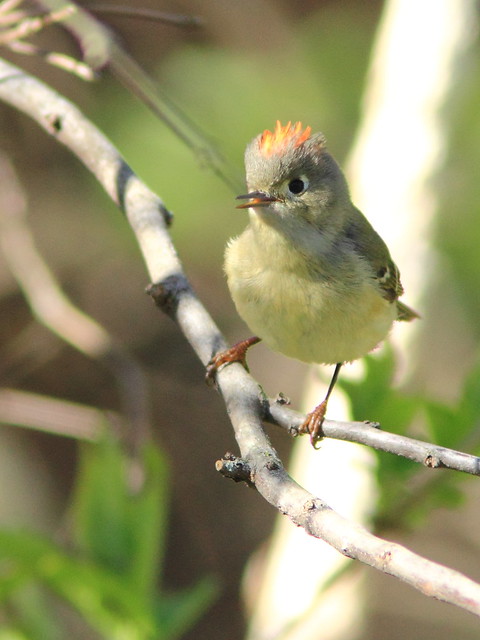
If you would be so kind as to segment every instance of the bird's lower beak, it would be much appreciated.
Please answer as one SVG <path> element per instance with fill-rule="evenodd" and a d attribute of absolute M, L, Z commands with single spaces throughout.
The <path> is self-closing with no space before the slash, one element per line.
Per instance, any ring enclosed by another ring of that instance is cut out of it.
<path fill-rule="evenodd" d="M 264 207 L 269 205 L 270 203 L 279 201 L 279 199 L 275 197 L 271 196 L 259 191 L 255 191 L 246 194 L 237 196 L 236 200 L 247 199 L 250 201 L 239 205 L 235 208 L 241 209 L 253 207 Z"/>

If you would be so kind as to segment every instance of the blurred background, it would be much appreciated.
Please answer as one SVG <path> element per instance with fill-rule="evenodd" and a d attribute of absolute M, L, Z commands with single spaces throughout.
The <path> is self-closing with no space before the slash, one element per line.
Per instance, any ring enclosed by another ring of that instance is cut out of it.
<path fill-rule="evenodd" d="M 266 544 L 277 514 L 253 491 L 224 480 L 215 472 L 214 461 L 237 446 L 220 397 L 204 384 L 202 366 L 174 324 L 157 310 L 144 292 L 148 280 L 138 247 L 126 221 L 79 162 L 28 118 L 0 103 L 0 147 L 9 156 L 28 199 L 28 221 L 38 249 L 73 302 L 102 325 L 137 360 L 148 381 L 155 442 L 168 460 L 167 528 L 161 584 L 166 592 L 181 591 L 209 575 L 216 585 L 215 594 L 184 638 L 244 638 L 247 617 L 241 593 L 242 576 L 249 556 Z M 81 3 L 112 28 L 131 55 L 208 135 L 226 157 L 229 174 L 242 184 L 244 147 L 256 134 L 280 121 L 299 120 L 326 134 L 331 152 L 343 164 L 359 123 L 371 49 L 384 6 L 382 1 L 282 0 L 134 2 L 128 4 L 200 17 L 202 26 L 182 28 L 143 19 L 105 14 L 94 4 Z M 235 210 L 234 192 L 208 170 L 159 119 L 106 72 L 96 83 L 86 83 L 40 60 L 4 51 L 5 57 L 48 83 L 79 106 L 120 150 L 137 174 L 160 195 L 174 215 L 171 233 L 190 282 L 231 343 L 249 335 L 235 312 L 222 271 L 222 256 L 226 241 L 245 227 L 246 213 Z M 476 370 L 480 332 L 480 198 L 478 174 L 480 163 L 480 46 L 475 32 L 444 114 L 448 150 L 433 186 L 440 204 L 428 240 L 439 259 L 434 288 L 424 296 L 420 310 L 426 329 L 418 340 L 414 391 L 453 410 L 463 392 L 465 377 Z M 0 254 L 0 385 L 107 410 L 121 411 L 122 399 L 110 370 L 72 348 L 37 322 Z M 2 424 L 0 430 L 0 527 L 33 530 L 63 541 L 79 467 L 79 446 L 75 439 Z M 478 638 L 478 625 L 473 616 L 430 600 L 391 579 L 368 571 L 367 606 L 361 638 Z M 450 490 L 452 508 L 445 496 L 428 504 L 422 518 L 408 523 L 388 523 L 387 535 L 480 580 L 478 517 L 474 504 L 480 494 L 474 478 Z M 271 397 L 282 391 L 298 406 L 308 367 L 270 352 L 261 344 L 249 356 L 250 369 Z M 45 48 L 79 56 L 74 40 L 59 27 L 50 27 L 34 39 Z M 291 447 L 288 435 L 269 427 L 273 443 L 286 463 Z M 68 628 L 68 637 L 97 638 L 99 633 L 77 622 Z M 473 444 L 464 450 L 476 452 L 478 436 L 472 431 Z M 472 414 L 470 424 L 478 430 L 478 415 Z M 405 141 L 415 155 L 415 139 Z"/>

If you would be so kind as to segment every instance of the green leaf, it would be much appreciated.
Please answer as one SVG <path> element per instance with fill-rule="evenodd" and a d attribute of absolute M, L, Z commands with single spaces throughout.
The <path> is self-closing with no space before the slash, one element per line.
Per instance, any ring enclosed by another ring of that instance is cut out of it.
<path fill-rule="evenodd" d="M 134 589 L 121 577 L 88 562 L 70 556 L 56 547 L 53 543 L 34 534 L 22 532 L 12 532 L 0 531 L 0 566 L 7 577 L 17 574 L 17 587 L 22 583 L 26 586 L 38 582 L 48 587 L 54 593 L 75 607 L 89 625 L 109 640 L 156 640 L 159 636 L 149 605 L 142 600 Z"/>
<path fill-rule="evenodd" d="M 393 376 L 394 366 L 393 351 L 386 348 L 382 353 L 374 356 L 368 356 L 364 358 L 365 374 L 361 381 L 353 381 L 340 377 L 339 384 L 347 393 L 351 402 L 353 416 L 355 420 L 379 420 L 376 416 L 378 409 L 384 402 L 385 398 L 390 392 L 391 384 Z"/>
<path fill-rule="evenodd" d="M 75 608 L 89 626 L 109 640 L 162 640 L 177 638 L 192 626 L 210 603 L 216 590 L 212 580 L 206 578 L 192 588 L 178 594 L 165 596 L 156 590 L 159 556 L 163 554 L 167 512 L 167 466 L 161 452 L 151 443 L 145 447 L 142 458 L 143 482 L 139 491 L 129 491 L 128 474 L 131 462 L 113 437 L 106 435 L 100 442 L 86 446 L 82 450 L 73 511 L 73 537 L 77 542 L 81 557 L 77 557 L 38 535 L 22 532 L 0 532 L 0 600 L 11 606 L 29 590 L 44 586 Z M 27 633 L 29 640 L 62 637 L 48 631 L 44 633 Z M 25 631 L 21 625 L 18 632 Z"/>
<path fill-rule="evenodd" d="M 98 443 L 81 445 L 79 467 L 72 509 L 73 513 L 73 535 L 74 541 L 88 559 L 109 568 L 116 573 L 125 574 L 128 569 L 130 546 L 128 531 L 125 526 L 126 510 L 126 477 L 127 469 L 126 460 L 118 442 L 110 434 L 106 433 Z"/>
<path fill-rule="evenodd" d="M 475 451 L 478 451 L 480 447 L 480 440 L 477 435 L 474 439 L 470 439 L 472 435 L 478 434 L 480 423 L 480 363 L 478 363 L 467 376 L 462 397 L 458 405 L 457 416 L 459 423 L 455 425 L 455 431 L 457 435 L 457 443 L 461 444 L 462 448 L 471 444 L 475 446 Z"/>
<path fill-rule="evenodd" d="M 127 524 L 130 530 L 132 539 L 132 554 L 130 560 L 130 576 L 133 584 L 146 596 L 153 593 L 157 584 L 161 561 L 165 552 L 165 541 L 167 529 L 169 498 L 168 483 L 168 466 L 162 453 L 154 444 L 150 443 L 144 448 L 143 461 L 145 480 L 141 490 L 136 496 L 128 496 Z"/>
<path fill-rule="evenodd" d="M 449 406 L 435 401 L 425 400 L 424 405 L 428 425 L 434 441 L 443 446 L 462 450 L 467 448 L 471 454 L 480 449 L 480 437 L 472 437 L 479 431 L 480 413 L 480 366 L 477 365 L 466 378 L 461 398 L 455 406 Z"/>
<path fill-rule="evenodd" d="M 174 640 L 184 634 L 197 620 L 206 610 L 218 593 L 218 585 L 216 581 L 209 576 L 199 581 L 195 586 L 176 594 L 165 596 L 156 604 L 156 615 L 159 626 L 162 630 L 164 640 Z"/>
<path fill-rule="evenodd" d="M 386 344 L 381 353 L 365 357 L 365 374 L 361 381 L 351 381 L 340 378 L 339 384 L 346 392 L 351 403 L 352 415 L 355 420 L 364 420 L 377 421 L 387 429 L 399 434 L 404 434 L 410 424 L 415 413 L 421 407 L 419 399 L 403 394 L 392 386 L 395 369 L 395 359 L 393 350 Z"/>
<path fill-rule="evenodd" d="M 460 421 L 455 409 L 435 401 L 425 400 L 424 405 L 426 419 L 429 432 L 431 438 L 434 443 L 447 447 L 454 448 L 456 443 L 458 442 L 457 427 Z"/>
<path fill-rule="evenodd" d="M 130 580 L 143 595 L 149 595 L 154 589 L 159 569 L 159 562 L 164 550 L 168 502 L 168 469 L 164 457 L 152 442 L 145 447 L 141 461 L 143 482 L 140 492 L 130 491 L 128 474 L 131 470 L 131 462 L 113 437 L 106 435 L 99 443 L 85 445 L 82 449 L 78 477 L 73 504 L 74 539 L 87 558 Z"/>

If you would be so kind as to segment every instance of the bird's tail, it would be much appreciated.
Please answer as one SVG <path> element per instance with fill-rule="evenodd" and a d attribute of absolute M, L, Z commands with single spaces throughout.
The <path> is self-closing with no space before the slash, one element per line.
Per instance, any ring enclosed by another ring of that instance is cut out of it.
<path fill-rule="evenodd" d="M 402 321 L 410 321 L 422 317 L 418 313 L 402 302 L 397 299 L 397 310 L 398 314 L 397 316 L 397 320 Z"/>

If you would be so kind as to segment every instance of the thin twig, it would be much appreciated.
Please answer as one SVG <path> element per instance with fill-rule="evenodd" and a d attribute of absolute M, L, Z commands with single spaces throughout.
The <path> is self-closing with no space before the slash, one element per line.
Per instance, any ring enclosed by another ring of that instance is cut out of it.
<path fill-rule="evenodd" d="M 24 55 L 36 56 L 44 59 L 49 64 L 74 75 L 85 81 L 91 82 L 96 79 L 96 73 L 86 64 L 70 56 L 61 53 L 48 51 L 30 43 L 17 41 L 12 41 L 7 46 L 12 51 Z"/>
<path fill-rule="evenodd" d="M 34 118 L 47 132 L 69 148 L 93 173 L 109 195 L 125 212 L 140 245 L 151 279 L 156 283 L 150 290 L 157 304 L 176 321 L 203 363 L 207 363 L 213 353 L 226 346 L 222 335 L 188 283 L 167 230 L 167 213 L 161 200 L 142 183 L 107 139 L 76 108 L 37 80 L 8 64 L 0 62 L 0 98 Z M 429 596 L 454 604 L 480 616 L 480 585 L 458 572 L 428 560 L 397 544 L 382 540 L 362 527 L 342 517 L 321 500 L 300 487 L 286 472 L 276 452 L 271 445 L 262 427 L 262 419 L 266 411 L 265 403 L 257 382 L 238 364 L 233 364 L 218 372 L 217 381 L 231 420 L 244 463 L 240 465 L 243 472 L 250 470 L 250 480 L 265 499 L 311 535 L 326 541 L 344 555 L 356 559 L 402 580 Z"/>
<path fill-rule="evenodd" d="M 201 18 L 194 16 L 170 13 L 153 9 L 141 7 L 133 7 L 126 5 L 113 5 L 97 3 L 85 5 L 85 9 L 96 14 L 99 13 L 113 15 L 121 17 L 134 18 L 161 22 L 172 26 L 184 28 L 197 27 L 201 26 L 203 22 Z"/>
<path fill-rule="evenodd" d="M 0 14 L 2 17 L 14 11 L 23 1 L 24 0 L 3 0 L 0 4 Z"/>
<path fill-rule="evenodd" d="M 23 40 L 48 26 L 62 21 L 73 15 L 77 9 L 71 4 L 65 4 L 57 10 L 41 15 L 33 14 L 30 10 L 14 11 L 19 2 L 11 3 L 2 2 L 0 6 L 0 46 L 4 46 L 15 53 L 41 57 L 49 64 L 75 75 L 86 81 L 93 81 L 96 77 L 94 70 L 88 65 L 66 54 L 46 50 L 29 42 Z"/>
<path fill-rule="evenodd" d="M 64 20 L 70 16 L 75 12 L 75 7 L 71 5 L 65 5 L 60 9 L 42 16 L 26 17 L 22 19 L 12 28 L 7 31 L 0 32 L 0 45 L 6 45 L 13 41 L 22 39 L 36 33 L 50 25 Z"/>
<path fill-rule="evenodd" d="M 28 13 L 22 10 L 5 12 L 3 5 L 0 4 L 0 32 L 3 36 L 5 29 L 11 25 L 15 25 L 21 21 L 28 17 Z"/>
<path fill-rule="evenodd" d="M 323 424 L 322 431 L 324 437 L 353 442 L 365 445 L 378 450 L 404 457 L 432 469 L 442 468 L 454 470 L 474 475 L 480 475 L 480 457 L 382 430 L 378 424 L 366 422 L 348 422 L 334 421 L 326 419 Z M 304 415 L 272 400 L 265 418 L 266 421 L 286 429 L 294 436 L 298 435 L 298 429 L 305 419 Z"/>

